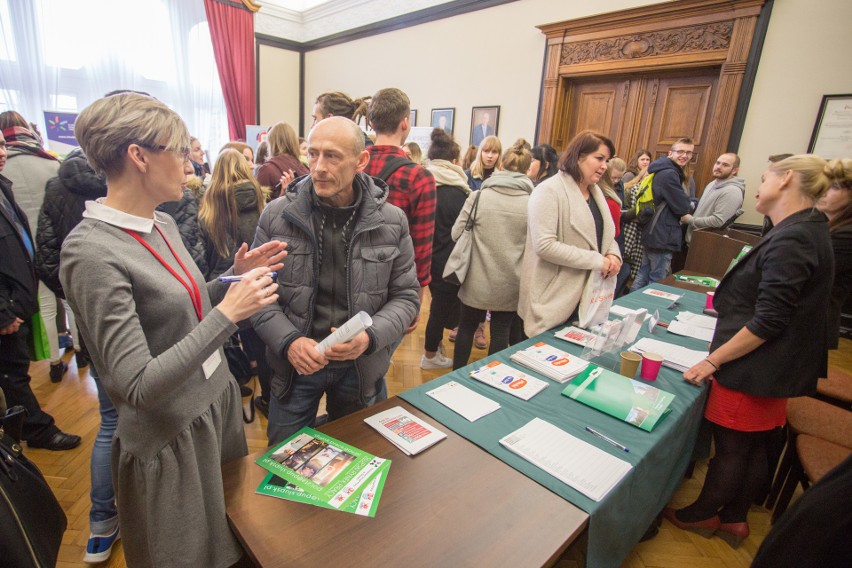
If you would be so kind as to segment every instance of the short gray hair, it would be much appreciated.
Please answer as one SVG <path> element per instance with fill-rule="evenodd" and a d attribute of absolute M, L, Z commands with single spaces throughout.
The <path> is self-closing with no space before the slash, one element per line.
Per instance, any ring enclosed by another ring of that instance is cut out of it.
<path fill-rule="evenodd" d="M 122 172 L 128 146 L 132 144 L 153 148 L 162 145 L 168 150 L 180 152 L 190 146 L 190 136 L 187 128 L 180 116 L 162 102 L 152 97 L 137 93 L 129 92 L 106 97 L 93 102 L 80 113 L 75 124 L 75 135 L 89 162 L 95 171 L 108 177 Z"/>

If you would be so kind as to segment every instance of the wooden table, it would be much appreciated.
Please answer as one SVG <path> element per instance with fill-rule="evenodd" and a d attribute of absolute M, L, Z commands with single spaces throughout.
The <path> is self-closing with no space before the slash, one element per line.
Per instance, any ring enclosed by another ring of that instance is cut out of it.
<path fill-rule="evenodd" d="M 397 397 L 318 428 L 323 432 L 380 457 L 393 460 L 376 516 L 372 519 L 255 494 L 266 471 L 254 463 L 259 453 L 225 464 L 223 474 L 227 514 L 233 530 L 255 563 L 262 567 L 329 566 L 508 566 L 551 566 L 572 545 L 585 547 L 589 515 L 448 429 L 447 438 L 418 456 L 408 457 L 363 422 L 364 417 L 398 405 L 440 427 L 439 423 Z"/>

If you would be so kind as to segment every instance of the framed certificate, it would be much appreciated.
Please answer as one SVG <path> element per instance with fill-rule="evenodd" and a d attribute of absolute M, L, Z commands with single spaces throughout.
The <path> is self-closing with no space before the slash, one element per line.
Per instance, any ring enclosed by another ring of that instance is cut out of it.
<path fill-rule="evenodd" d="M 845 94 L 841 95 L 823 95 L 821 104 L 807 152 L 819 155 L 825 159 L 834 159 L 852 156 L 852 94 Z"/>

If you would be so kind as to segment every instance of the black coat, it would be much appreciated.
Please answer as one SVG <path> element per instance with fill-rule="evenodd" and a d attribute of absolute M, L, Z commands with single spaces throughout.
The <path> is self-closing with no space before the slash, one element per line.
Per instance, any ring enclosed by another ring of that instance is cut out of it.
<path fill-rule="evenodd" d="M 436 190 L 436 201 L 435 224 L 432 249 L 431 280 L 431 286 L 437 286 L 444 289 L 457 291 L 459 287 L 448 283 L 443 280 L 443 274 L 446 263 L 456 243 L 452 240 L 451 231 L 467 199 L 468 194 L 464 189 L 449 185 L 437 185 Z"/>
<path fill-rule="evenodd" d="M 0 327 L 4 327 L 14 322 L 17 317 L 27 322 L 37 311 L 37 282 L 33 262 L 29 255 L 17 227 L 12 219 L 8 217 L 4 209 L 0 206 Z M 27 218 L 14 199 L 11 181 L 0 174 L 0 190 L 12 206 L 32 240 L 32 236 Z"/>
<path fill-rule="evenodd" d="M 830 304 L 829 326 L 829 349 L 837 349 L 839 344 L 839 329 L 842 310 L 852 290 L 852 225 L 848 225 L 831 232 L 831 240 L 834 252 L 835 266 L 835 272 Z"/>
<path fill-rule="evenodd" d="M 48 181 L 45 190 L 45 197 L 39 214 L 36 249 L 36 268 L 39 279 L 61 298 L 65 298 L 59 278 L 59 269 L 61 244 L 71 231 L 82 219 L 86 201 L 93 200 L 106 196 L 107 188 L 105 180 L 97 175 L 79 148 L 70 153 L 59 169 L 58 176 Z"/>
<path fill-rule="evenodd" d="M 752 333 L 766 341 L 755 350 L 733 361 L 723 364 L 715 374 L 716 380 L 725 387 L 759 396 L 781 398 L 808 395 L 815 391 L 818 377 L 827 376 L 828 309 L 834 266 L 834 259 L 825 215 L 815 209 L 808 209 L 789 216 L 776 226 L 726 274 L 715 293 L 714 304 L 719 316 L 710 352 L 729 340 L 744 326 Z"/>
<path fill-rule="evenodd" d="M 184 195 L 182 200 L 164 203 L 157 207 L 157 210 L 168 214 L 173 217 L 177 225 L 183 242 L 202 274 L 206 274 L 208 270 L 203 240 L 198 221 L 198 200 L 189 189 L 184 189 Z"/>

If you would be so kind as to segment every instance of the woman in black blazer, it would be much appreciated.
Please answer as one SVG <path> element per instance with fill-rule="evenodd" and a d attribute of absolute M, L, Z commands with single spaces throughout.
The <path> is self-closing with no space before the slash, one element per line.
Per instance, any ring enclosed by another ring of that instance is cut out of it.
<path fill-rule="evenodd" d="M 775 227 L 725 275 L 716 292 L 714 301 L 719 317 L 708 357 L 685 372 L 684 379 L 697 385 L 709 380 L 710 390 L 705 416 L 712 424 L 716 453 L 710 464 L 702 492 L 693 504 L 678 511 L 667 507 L 663 515 L 678 527 L 709 536 L 715 533 L 735 547 L 748 535 L 747 513 L 753 498 L 764 485 L 769 474 L 766 446 L 772 430 L 785 423 L 787 398 L 806 395 L 815 391 L 817 378 L 825 375 L 827 369 L 828 307 L 834 263 L 826 216 L 814 207 L 842 172 L 815 155 L 798 155 L 771 165 L 764 174 L 757 194 L 756 211 L 771 218 Z"/>

